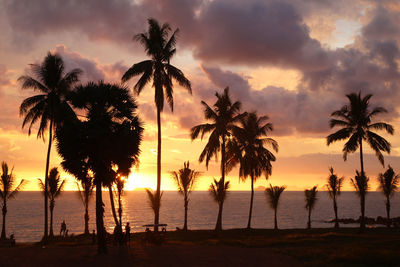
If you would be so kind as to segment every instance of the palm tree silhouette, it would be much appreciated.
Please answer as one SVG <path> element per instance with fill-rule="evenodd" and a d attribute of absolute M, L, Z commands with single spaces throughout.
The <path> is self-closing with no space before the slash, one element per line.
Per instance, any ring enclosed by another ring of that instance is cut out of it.
<path fill-rule="evenodd" d="M 209 191 L 212 198 L 218 205 L 219 206 L 219 210 L 221 210 L 221 207 L 225 201 L 227 196 L 228 190 L 230 187 L 230 183 L 229 181 L 223 182 L 225 181 L 221 178 L 218 182 L 215 178 L 209 187 Z M 222 230 L 222 226 L 221 228 L 216 228 L 216 230 Z M 218 214 L 218 220 L 220 217 L 220 211 Z"/>
<path fill-rule="evenodd" d="M 267 180 L 272 171 L 272 167 L 271 162 L 276 160 L 275 156 L 264 145 L 270 145 L 274 151 L 278 152 L 278 144 L 274 139 L 267 137 L 268 132 L 272 131 L 273 127 L 271 123 L 267 122 L 269 116 L 264 116 L 258 117 L 255 111 L 240 118 L 239 123 L 240 127 L 233 128 L 233 136 L 229 140 L 227 145 L 228 149 L 227 153 L 228 157 L 228 168 L 229 170 L 238 163 L 240 163 L 239 172 L 240 180 L 245 181 L 248 176 L 251 180 L 251 193 L 249 215 L 247 229 L 251 228 L 252 211 L 253 207 L 254 191 L 254 184 L 259 177 L 263 174 Z"/>
<path fill-rule="evenodd" d="M 305 207 L 308 211 L 308 218 L 307 229 L 311 229 L 311 214 L 313 209 L 314 209 L 317 199 L 317 186 L 314 186 L 314 187 L 310 189 L 307 189 L 303 192 L 305 192 L 305 197 L 306 205 Z"/>
<path fill-rule="evenodd" d="M 158 210 L 159 212 L 159 210 L 161 206 L 161 200 L 163 193 L 163 191 L 161 192 L 159 196 L 158 196 L 157 192 L 153 192 L 153 190 L 149 188 L 146 188 L 145 190 L 147 194 L 148 198 L 148 202 L 150 206 L 155 215 Z"/>
<path fill-rule="evenodd" d="M 150 59 L 132 65 L 125 73 L 122 78 L 123 83 L 129 80 L 134 76 L 141 75 L 133 89 L 138 96 L 143 89 L 152 79 L 155 92 L 155 102 L 157 110 L 158 143 L 157 150 L 157 200 L 160 201 L 161 179 L 161 115 L 164 105 L 164 95 L 172 111 L 173 111 L 173 85 L 172 80 L 177 81 L 179 85 L 185 88 L 191 93 L 191 85 L 189 81 L 181 70 L 170 64 L 170 61 L 176 52 L 176 37 L 179 30 L 177 29 L 168 37 L 171 31 L 171 26 L 167 23 L 161 25 L 154 19 L 148 19 L 148 32 L 135 35 L 134 39 L 142 44 L 146 52 Z M 154 224 L 158 225 L 159 221 L 159 210 L 156 210 Z M 158 231 L 157 226 L 153 230 Z"/>
<path fill-rule="evenodd" d="M 18 185 L 19 186 L 14 187 L 16 180 L 15 182 L 15 177 L 13 173 L 13 168 L 9 173 L 9 168 L 7 163 L 3 161 L 1 164 L 2 169 L 2 173 L 0 179 L 0 198 L 3 202 L 2 209 L 3 222 L 2 226 L 1 239 L 6 239 L 6 223 L 7 205 L 7 201 L 14 198 L 22 188 L 26 182 L 23 178 Z"/>
<path fill-rule="evenodd" d="M 110 204 L 112 213 L 116 227 L 120 227 L 119 222 L 116 211 L 115 206 L 114 198 L 114 194 L 112 186 L 113 185 L 112 183 L 108 185 L 109 199 L 110 197 Z"/>
<path fill-rule="evenodd" d="M 55 205 L 55 199 L 60 196 L 61 193 L 64 187 L 65 183 L 66 180 L 61 180 L 57 167 L 51 169 L 49 174 L 48 181 L 48 189 L 47 193 L 49 197 L 50 203 L 50 231 L 49 235 L 50 237 L 54 237 L 53 226 L 53 213 Z M 41 179 L 37 179 L 39 180 L 39 184 L 43 192 L 45 192 L 45 185 Z"/>
<path fill-rule="evenodd" d="M 55 54 L 54 55 L 49 52 L 41 64 L 31 64 L 30 67 L 35 77 L 26 75 L 19 77 L 18 81 L 22 83 L 22 89 L 32 89 L 39 92 L 39 94 L 28 98 L 23 101 L 20 106 L 20 116 L 24 117 L 22 128 L 29 123 L 28 135 L 30 135 L 33 125 L 39 122 L 37 137 L 45 139 L 45 134 L 47 130 L 49 135 L 46 164 L 45 177 L 44 185 L 47 190 L 48 185 L 48 177 L 50 157 L 51 147 L 53 139 L 53 131 L 68 117 L 74 117 L 75 114 L 69 105 L 66 99 L 73 85 L 79 81 L 79 77 L 82 72 L 80 69 L 74 69 L 66 74 L 63 60 L 59 55 Z M 43 241 L 46 242 L 48 234 L 48 197 L 45 189 L 44 200 L 44 232 Z"/>
<path fill-rule="evenodd" d="M 117 193 L 118 201 L 118 208 L 119 224 L 122 228 L 122 214 L 123 210 L 122 205 L 122 199 L 121 199 L 124 193 L 124 189 L 126 181 L 125 177 L 121 176 L 122 175 L 117 174 L 117 178 L 115 182 L 116 189 Z"/>
<path fill-rule="evenodd" d="M 173 171 L 172 170 L 171 175 L 176 184 L 178 188 L 178 192 L 182 194 L 184 198 L 184 223 L 183 230 L 187 230 L 188 229 L 187 225 L 188 205 L 189 201 L 189 197 L 191 193 L 195 186 L 196 182 L 199 177 L 201 173 L 196 171 L 189 168 L 189 161 L 186 162 L 184 162 L 184 167 L 178 171 Z"/>
<path fill-rule="evenodd" d="M 272 186 L 270 183 L 270 188 L 268 188 L 265 190 L 267 198 L 268 203 L 269 203 L 271 208 L 274 209 L 274 229 L 278 229 L 277 217 L 277 213 L 279 202 L 280 197 L 283 192 L 286 188 L 286 186 Z"/>
<path fill-rule="evenodd" d="M 381 151 L 390 153 L 391 146 L 388 141 L 371 130 L 384 130 L 393 136 L 394 130 L 392 125 L 382 122 L 371 123 L 373 117 L 381 113 L 385 113 L 388 111 L 382 107 L 376 107 L 370 110 L 369 101 L 372 96 L 371 93 L 362 98 L 361 93 L 354 93 L 346 95 L 350 103 L 348 105 L 344 105 L 340 110 L 335 111 L 330 115 L 333 117 L 337 117 L 339 119 L 330 119 L 330 127 L 339 126 L 343 128 L 332 134 L 327 137 L 327 145 L 340 140 L 348 139 L 343 148 L 343 157 L 345 161 L 347 158 L 347 154 L 354 152 L 360 147 L 360 155 L 361 173 L 365 173 L 363 159 L 363 140 L 368 143 L 375 153 L 382 165 L 384 165 L 384 158 Z"/>
<path fill-rule="evenodd" d="M 330 197 L 333 201 L 333 206 L 335 217 L 335 228 L 339 228 L 338 216 L 337 207 L 337 198 L 341 193 L 341 188 L 343 184 L 344 178 L 344 177 L 339 178 L 334 172 L 334 170 L 331 166 L 329 170 L 330 174 L 327 181 L 326 187 L 328 191 Z"/>
<path fill-rule="evenodd" d="M 227 138 L 233 136 L 233 129 L 238 127 L 235 124 L 246 114 L 239 114 L 241 103 L 238 101 L 232 103 L 229 94 L 229 87 L 225 87 L 223 94 L 216 93 L 217 100 L 214 104 L 214 110 L 208 104 L 203 101 L 201 102 L 204 107 L 204 114 L 206 119 L 212 121 L 212 123 L 207 123 L 194 126 L 191 130 L 191 140 L 198 138 L 200 134 L 203 140 L 204 135 L 210 133 L 208 141 L 198 160 L 201 162 L 206 161 L 206 167 L 208 168 L 209 161 L 214 156 L 217 158 L 218 153 L 221 152 L 221 182 L 223 186 L 225 183 L 226 161 L 226 146 Z M 220 231 L 222 228 L 222 221 L 223 201 L 218 203 L 220 203 L 217 221 L 215 229 Z"/>
<path fill-rule="evenodd" d="M 89 235 L 89 204 L 94 188 L 93 176 L 92 176 L 87 175 L 84 179 L 80 180 L 80 185 L 77 181 L 76 183 L 78 190 L 78 195 L 83 204 L 85 209 L 84 220 L 85 224 L 84 233 L 85 235 Z"/>
<path fill-rule="evenodd" d="M 58 152 L 69 165 L 80 164 L 84 158 L 88 168 L 94 173 L 94 183 L 96 187 L 96 220 L 98 247 L 98 253 L 107 253 L 104 223 L 104 205 L 102 199 L 102 186 L 107 187 L 115 181 L 117 172 L 127 177 L 132 166 L 139 163 L 138 157 L 140 153 L 139 147 L 141 142 L 143 129 L 139 120 L 135 113 L 137 106 L 133 98 L 130 96 L 127 88 L 112 84 L 105 83 L 101 81 L 97 83 L 89 83 L 84 86 L 79 86 L 71 95 L 72 104 L 78 109 L 86 110 L 87 116 L 83 121 L 76 120 L 72 120 L 64 124 L 57 132 Z M 77 157 L 71 157 L 74 150 Z"/>
<path fill-rule="evenodd" d="M 389 165 L 387 170 L 382 174 L 381 172 L 378 177 L 379 187 L 378 189 L 383 193 L 386 198 L 385 205 L 386 205 L 386 209 L 388 224 L 389 227 L 391 223 L 390 213 L 391 203 L 390 205 L 390 200 L 394 195 L 395 192 L 398 191 L 399 187 L 400 179 L 400 175 L 396 174 L 395 173 L 392 167 Z"/>
<path fill-rule="evenodd" d="M 360 232 L 361 230 L 362 232 L 365 227 L 365 201 L 366 193 L 368 192 L 369 188 L 369 178 L 362 171 L 361 173 L 357 170 L 356 169 L 356 174 L 354 178 L 355 179 L 351 178 L 351 182 L 356 191 L 356 194 L 359 196 L 360 200 L 361 215 L 360 222 Z"/>

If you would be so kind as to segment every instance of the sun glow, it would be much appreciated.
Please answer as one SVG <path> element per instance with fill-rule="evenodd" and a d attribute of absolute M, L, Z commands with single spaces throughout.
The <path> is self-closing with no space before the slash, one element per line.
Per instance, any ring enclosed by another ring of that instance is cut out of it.
<path fill-rule="evenodd" d="M 132 172 L 126 181 L 125 188 L 125 190 L 129 191 L 136 190 L 140 190 L 146 188 L 150 188 L 154 190 L 156 189 L 156 184 L 157 183 L 153 182 L 152 175 L 134 172 Z"/>

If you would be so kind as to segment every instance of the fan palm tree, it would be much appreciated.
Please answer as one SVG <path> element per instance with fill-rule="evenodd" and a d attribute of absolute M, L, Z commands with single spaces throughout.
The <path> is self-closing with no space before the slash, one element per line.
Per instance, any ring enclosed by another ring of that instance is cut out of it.
<path fill-rule="evenodd" d="M 305 197 L 306 205 L 305 207 L 308 211 L 308 218 L 307 229 L 311 229 L 311 214 L 313 209 L 314 209 L 317 199 L 317 186 L 314 186 L 314 187 L 310 189 L 307 189 L 303 192 L 305 192 Z"/>
<path fill-rule="evenodd" d="M 48 231 L 48 198 L 47 194 L 49 165 L 50 161 L 50 155 L 54 130 L 68 117 L 74 117 L 75 114 L 66 100 L 71 88 L 79 81 L 79 77 L 82 72 L 80 69 L 74 69 L 66 74 L 64 63 L 60 56 L 49 52 L 41 64 L 31 64 L 30 67 L 35 77 L 26 75 L 19 77 L 18 81 L 22 83 L 22 89 L 32 89 L 40 93 L 28 98 L 23 101 L 20 106 L 20 116 L 24 117 L 22 128 L 29 124 L 28 135 L 30 135 L 34 124 L 39 123 L 37 138 L 41 138 L 45 139 L 45 134 L 48 129 L 48 144 L 44 184 L 46 189 L 44 196 L 44 232 L 43 241 L 46 242 Z"/>
<path fill-rule="evenodd" d="M 270 188 L 268 188 L 265 190 L 268 202 L 269 202 L 271 208 L 274 209 L 274 229 L 278 229 L 277 217 L 277 213 L 279 202 L 280 197 L 283 192 L 286 188 L 286 186 L 272 186 L 270 183 Z"/>
<path fill-rule="evenodd" d="M 209 134 L 208 142 L 199 157 L 199 161 L 201 162 L 205 161 L 207 169 L 210 160 L 214 155 L 216 159 L 220 151 L 221 153 L 221 182 L 223 186 L 225 184 L 226 166 L 226 148 L 227 138 L 233 136 L 233 129 L 237 128 L 236 124 L 245 114 L 239 113 L 242 104 L 238 101 L 232 103 L 229 93 L 229 87 L 226 87 L 222 94 L 216 93 L 217 100 L 214 104 L 214 110 L 208 104 L 203 101 L 201 102 L 204 107 L 204 114 L 206 119 L 211 121 L 211 123 L 207 123 L 194 126 L 191 130 L 191 139 L 193 140 L 199 137 L 203 138 L 205 134 Z M 215 229 L 220 231 L 222 228 L 222 221 L 223 201 L 220 203 L 217 221 Z"/>
<path fill-rule="evenodd" d="M 160 201 L 161 179 L 161 113 L 163 110 L 165 97 L 172 111 L 173 111 L 173 85 L 172 80 L 177 81 L 179 85 L 185 88 L 191 93 L 191 84 L 182 71 L 169 63 L 176 52 L 176 38 L 179 30 L 177 28 L 170 36 L 171 28 L 168 23 L 161 25 L 154 19 L 149 19 L 148 22 L 149 27 L 148 32 L 135 35 L 134 39 L 142 44 L 146 52 L 150 59 L 135 64 L 126 71 L 121 80 L 125 82 L 138 75 L 142 75 L 133 88 L 136 94 L 139 95 L 144 87 L 152 80 L 152 85 L 155 91 L 155 101 L 157 112 L 158 142 L 157 151 L 157 200 Z M 155 225 L 159 224 L 159 209 L 155 213 Z M 154 231 L 158 231 L 158 227 L 155 227 Z"/>
<path fill-rule="evenodd" d="M 391 205 L 390 204 L 390 200 L 394 195 L 395 192 L 398 191 L 399 187 L 400 179 L 400 175 L 396 174 L 395 173 L 392 167 L 389 165 L 388 169 L 382 174 L 381 172 L 378 177 L 379 187 L 378 189 L 383 193 L 386 198 L 385 205 L 386 205 L 386 209 L 388 224 L 389 227 L 391 223 L 390 212 Z"/>
<path fill-rule="evenodd" d="M 76 184 L 78 189 L 78 193 L 79 197 L 83 204 L 85 209 L 84 220 L 85 224 L 84 233 L 85 235 L 89 235 L 89 202 L 93 193 L 94 187 L 95 186 L 93 182 L 93 176 L 86 176 L 86 178 L 81 180 L 80 181 L 80 185 L 77 181 Z"/>
<path fill-rule="evenodd" d="M 230 183 L 229 181 L 223 182 L 225 181 L 221 178 L 218 182 L 215 178 L 209 187 L 209 191 L 212 198 L 218 205 L 219 206 L 219 210 L 221 209 L 220 207 L 222 206 L 226 199 L 228 191 L 230 187 Z M 217 231 L 222 230 L 222 226 L 221 228 L 216 228 L 215 230 Z M 218 218 L 220 218 L 220 211 L 218 214 Z"/>
<path fill-rule="evenodd" d="M 227 146 L 228 164 L 228 169 L 230 169 L 238 163 L 240 163 L 239 172 L 240 180 L 245 181 L 249 176 L 251 180 L 251 193 L 249 213 L 247 228 L 251 229 L 251 223 L 254 194 L 254 184 L 261 175 L 264 175 L 267 180 L 272 173 L 272 167 L 271 162 L 276 160 L 276 159 L 272 152 L 265 147 L 265 145 L 270 145 L 274 151 L 278 152 L 278 144 L 274 139 L 267 137 L 268 132 L 272 131 L 273 127 L 271 123 L 267 122 L 269 116 L 264 116 L 258 117 L 256 112 L 252 112 L 240 118 L 239 123 L 240 127 L 233 128 L 233 135 L 230 139 Z"/>
<path fill-rule="evenodd" d="M 344 178 L 344 177 L 339 178 L 334 172 L 334 170 L 331 166 L 329 170 L 330 172 L 326 186 L 327 189 L 330 197 L 333 201 L 333 206 L 335 217 L 335 228 L 339 228 L 338 216 L 337 207 L 337 198 L 341 193 L 341 189 L 343 184 Z"/>
<path fill-rule="evenodd" d="M 182 194 L 184 198 L 184 223 L 183 230 L 187 231 L 187 221 L 188 209 L 189 197 L 191 193 L 195 186 L 196 182 L 200 175 L 200 172 L 198 172 L 194 170 L 189 168 L 189 161 L 185 162 L 184 163 L 184 167 L 178 171 L 173 171 L 172 170 L 171 175 L 176 184 L 178 188 L 178 192 Z"/>
<path fill-rule="evenodd" d="M 369 101 L 372 96 L 371 93 L 362 98 L 361 93 L 353 93 L 346 95 L 350 103 L 348 105 L 344 105 L 340 110 L 335 111 L 330 115 L 333 117 L 337 117 L 339 119 L 330 119 L 330 128 L 337 126 L 343 127 L 341 129 L 327 137 L 327 145 L 340 140 L 348 139 L 343 148 L 343 157 L 345 161 L 347 158 L 347 154 L 354 152 L 359 148 L 360 150 L 360 155 L 361 173 L 365 173 L 363 159 L 363 141 L 367 142 L 374 151 L 382 165 L 384 165 L 384 158 L 381 151 L 390 153 L 391 146 L 388 141 L 371 130 L 384 130 L 393 136 L 394 130 L 392 125 L 382 122 L 378 122 L 372 123 L 372 119 L 377 115 L 388 111 L 382 107 L 376 107 L 371 110 Z"/>
<path fill-rule="evenodd" d="M 356 174 L 354 178 L 355 179 L 351 178 L 351 182 L 356 191 L 356 192 L 360 199 L 361 216 L 360 221 L 360 231 L 363 231 L 365 228 L 365 201 L 366 193 L 368 192 L 369 188 L 369 178 L 362 172 L 356 171 Z"/>
<path fill-rule="evenodd" d="M 9 168 L 7 163 L 3 161 L 1 164 L 2 172 L 0 182 L 0 198 L 2 201 L 2 214 L 3 218 L 2 225 L 1 239 L 6 239 L 6 223 L 7 205 L 7 201 L 14 198 L 22 188 L 26 182 L 23 178 L 18 185 L 19 186 L 14 187 L 16 180 L 15 182 L 15 177 L 13 173 L 13 168 L 9 173 Z"/>
<path fill-rule="evenodd" d="M 85 161 L 88 168 L 94 175 L 94 183 L 96 187 L 96 220 L 98 247 L 98 253 L 107 253 L 104 224 L 104 206 L 102 198 L 102 187 L 107 187 L 115 181 L 117 172 L 125 176 L 129 175 L 131 166 L 139 164 L 140 145 L 143 129 L 140 121 L 135 112 L 137 106 L 126 87 L 105 83 L 101 81 L 97 83 L 89 83 L 84 86 L 79 86 L 71 95 L 71 100 L 74 107 L 86 111 L 87 115 L 84 120 L 73 120 L 66 123 L 57 131 L 57 149 L 63 160 L 63 166 L 76 166 Z"/>

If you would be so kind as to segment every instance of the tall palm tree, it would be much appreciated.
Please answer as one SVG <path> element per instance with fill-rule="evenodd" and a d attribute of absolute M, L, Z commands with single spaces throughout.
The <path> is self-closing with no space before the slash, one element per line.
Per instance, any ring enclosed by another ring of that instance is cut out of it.
<path fill-rule="evenodd" d="M 191 139 L 193 140 L 199 137 L 200 134 L 202 140 L 205 134 L 209 134 L 208 142 L 199 157 L 199 161 L 202 162 L 205 160 L 207 169 L 210 160 L 214 155 L 216 158 L 221 151 L 221 182 L 223 186 L 225 184 L 226 166 L 226 148 L 227 138 L 233 136 L 233 129 L 238 127 L 235 124 L 246 114 L 240 114 L 241 103 L 238 101 L 232 103 L 229 93 L 229 87 L 226 87 L 221 95 L 216 91 L 217 101 L 213 104 L 214 109 L 209 106 L 208 104 L 203 101 L 201 102 L 204 107 L 204 114 L 206 119 L 211 121 L 211 123 L 207 123 L 194 126 L 191 130 Z M 217 221 L 215 229 L 220 231 L 222 228 L 222 223 L 223 201 L 220 203 Z"/>
<path fill-rule="evenodd" d="M 118 201 L 118 208 L 119 224 L 122 228 L 122 214 L 123 210 L 122 205 L 122 197 L 124 193 L 124 189 L 126 181 L 125 177 L 122 176 L 118 174 L 115 183 L 117 193 Z"/>
<path fill-rule="evenodd" d="M 343 157 L 345 161 L 347 158 L 347 154 L 354 152 L 359 148 L 360 150 L 360 155 L 361 173 L 365 173 L 363 159 L 363 141 L 367 142 L 374 151 L 382 165 L 384 165 L 384 158 L 381 151 L 390 153 L 391 146 L 388 141 L 371 130 L 384 130 L 393 136 L 394 130 L 392 125 L 382 122 L 378 122 L 372 123 L 372 119 L 377 115 L 388 111 L 382 107 L 376 107 L 371 110 L 369 101 L 372 96 L 371 93 L 362 98 L 361 93 L 354 93 L 346 95 L 350 103 L 348 105 L 344 105 L 341 109 L 333 112 L 330 116 L 338 118 L 330 120 L 330 127 L 341 126 L 341 129 L 327 137 L 327 145 L 340 140 L 348 139 L 343 148 Z"/>
<path fill-rule="evenodd" d="M 75 108 L 85 110 L 88 116 L 83 120 L 72 120 L 64 124 L 57 132 L 57 149 L 63 160 L 63 166 L 75 166 L 85 162 L 88 168 L 94 175 L 94 183 L 96 187 L 96 220 L 98 247 L 98 253 L 107 253 L 104 224 L 104 206 L 102 198 L 102 187 L 107 187 L 115 181 L 117 172 L 125 176 L 129 175 L 131 166 L 139 164 L 140 145 L 143 131 L 139 117 L 134 113 L 137 107 L 127 88 L 118 85 L 99 82 L 77 87 L 71 96 L 72 103 Z"/>
<path fill-rule="evenodd" d="M 113 184 L 109 184 L 108 187 L 109 196 L 110 200 L 110 204 L 112 213 L 116 227 L 118 227 L 120 226 L 116 211 L 115 206 L 114 199 Z"/>
<path fill-rule="evenodd" d="M 386 198 L 385 205 L 386 203 L 386 209 L 388 224 L 389 227 L 390 225 L 390 219 L 391 221 L 390 214 L 390 210 L 391 206 L 390 204 L 390 200 L 394 195 L 395 192 L 398 191 L 399 187 L 400 179 L 400 175 L 396 174 L 395 173 L 392 167 L 389 165 L 388 169 L 382 174 L 381 172 L 378 177 L 379 187 L 378 189 L 383 193 Z"/>
<path fill-rule="evenodd" d="M 2 201 L 2 214 L 3 218 L 2 225 L 1 239 L 6 239 L 6 224 L 7 204 L 7 200 L 13 199 L 18 193 L 22 188 L 26 182 L 23 178 L 18 185 L 19 186 L 14 187 L 16 180 L 15 182 L 15 177 L 13 173 L 13 168 L 9 173 L 9 168 L 7 163 L 3 161 L 1 164 L 2 169 L 2 173 L 0 178 L 0 198 Z"/>
<path fill-rule="evenodd" d="M 49 165 L 51 148 L 53 139 L 53 134 L 56 128 L 68 117 L 74 117 L 75 114 L 66 100 L 71 88 L 79 81 L 79 77 L 82 72 L 80 69 L 73 69 L 72 71 L 65 73 L 65 67 L 62 58 L 58 55 L 49 52 L 41 64 L 31 64 L 30 67 L 35 77 L 26 75 L 19 77 L 18 81 L 22 83 L 22 89 L 32 89 L 40 93 L 28 98 L 23 101 L 20 106 L 20 116 L 24 117 L 22 128 L 29 123 L 28 133 L 30 136 L 33 125 L 39 122 L 37 137 L 45 139 L 45 134 L 48 128 L 48 144 L 44 184 L 46 189 L 44 196 L 44 233 L 43 240 L 45 243 L 48 235 L 48 198 L 47 194 Z"/>
<path fill-rule="evenodd" d="M 339 228 L 338 216 L 337 207 L 337 198 L 341 193 L 341 189 L 343 184 L 344 178 L 344 177 L 339 178 L 334 172 L 334 170 L 331 166 L 329 170 L 330 172 L 327 182 L 326 187 L 328 191 L 330 197 L 333 201 L 333 206 L 335 217 L 335 228 Z"/>
<path fill-rule="evenodd" d="M 209 188 L 209 190 L 210 194 L 214 201 L 218 204 L 219 208 L 221 211 L 221 207 L 225 201 L 227 196 L 228 191 L 230 187 L 230 183 L 229 181 L 223 182 L 225 181 L 221 178 L 218 182 L 215 178 Z M 223 227 L 219 228 L 216 227 L 215 231 L 218 231 L 222 229 L 222 228 Z M 220 217 L 220 211 L 218 214 L 218 220 Z"/>
<path fill-rule="evenodd" d="M 49 197 L 50 203 L 50 231 L 49 235 L 50 237 L 54 237 L 53 226 L 53 213 L 55 205 L 55 199 L 60 196 L 60 195 L 63 190 L 65 183 L 65 179 L 63 180 L 61 179 L 57 168 L 56 167 L 51 169 L 49 174 L 48 181 L 48 189 L 47 193 Z M 37 179 L 39 180 L 39 184 L 43 192 L 45 192 L 45 185 L 41 179 Z"/>
<path fill-rule="evenodd" d="M 161 183 L 161 115 L 164 105 L 164 95 L 172 111 L 173 111 L 173 78 L 181 86 L 185 88 L 191 93 L 191 84 L 182 71 L 169 63 L 176 52 L 176 37 L 179 31 L 177 28 L 170 36 L 171 28 L 168 23 L 161 25 L 154 19 L 148 19 L 148 32 L 135 35 L 134 39 L 142 44 L 146 52 L 150 59 L 132 65 L 125 73 L 122 78 L 122 81 L 125 82 L 138 75 L 142 75 L 133 88 L 136 94 L 139 95 L 143 88 L 152 80 L 152 85 L 155 91 L 155 101 L 157 112 L 158 142 L 157 151 L 157 200 L 160 201 Z M 155 225 L 159 224 L 159 209 L 155 213 Z M 154 231 L 158 231 L 158 227 L 155 227 Z"/>
<path fill-rule="evenodd" d="M 265 147 L 265 145 L 270 145 L 274 151 L 278 152 L 278 144 L 274 139 L 267 137 L 268 132 L 272 131 L 273 129 L 272 123 L 267 122 L 269 116 L 264 116 L 258 117 L 256 112 L 252 112 L 240 118 L 239 123 L 240 127 L 233 128 L 233 136 L 229 139 L 227 152 L 228 156 L 228 170 L 238 163 L 240 163 L 239 172 L 240 179 L 244 181 L 246 178 L 250 177 L 251 181 L 251 193 L 249 213 L 247 228 L 251 229 L 251 223 L 254 194 L 254 184 L 261 175 L 264 175 L 267 180 L 272 173 L 272 167 L 271 162 L 276 160 L 276 159 L 272 152 Z"/>
<path fill-rule="evenodd" d="M 184 223 L 183 230 L 187 231 L 187 221 L 188 209 L 189 197 L 191 193 L 195 186 L 196 182 L 199 177 L 201 173 L 189 168 L 189 161 L 186 162 L 184 162 L 184 167 L 178 171 L 173 171 L 172 170 L 171 175 L 176 184 L 178 188 L 178 192 L 182 194 L 184 198 Z"/>
<path fill-rule="evenodd" d="M 269 202 L 271 208 L 274 209 L 274 229 L 278 229 L 277 217 L 277 213 L 279 202 L 280 197 L 283 192 L 286 188 L 286 186 L 272 186 L 270 183 L 270 188 L 268 188 L 265 190 L 268 202 Z"/>
<path fill-rule="evenodd" d="M 361 231 L 366 228 L 365 227 L 365 201 L 366 193 L 368 192 L 369 188 L 369 178 L 362 171 L 361 173 L 357 170 L 356 169 L 356 174 L 354 178 L 355 179 L 351 178 L 351 182 L 356 191 L 356 192 L 360 199 L 361 216 L 360 221 L 360 229 Z"/>
<path fill-rule="evenodd" d="M 78 190 L 78 194 L 81 201 L 84 206 L 85 211 L 84 218 L 85 225 L 84 229 L 84 233 L 85 235 L 89 235 L 89 203 L 94 189 L 93 176 L 86 176 L 86 178 L 81 180 L 80 181 L 80 185 L 77 181 L 76 183 Z"/>
<path fill-rule="evenodd" d="M 305 207 L 308 211 L 308 218 L 307 229 L 311 229 L 311 214 L 313 209 L 314 209 L 317 199 L 317 186 L 314 186 L 314 187 L 310 189 L 307 189 L 303 192 L 305 192 L 305 197 L 306 205 Z"/>

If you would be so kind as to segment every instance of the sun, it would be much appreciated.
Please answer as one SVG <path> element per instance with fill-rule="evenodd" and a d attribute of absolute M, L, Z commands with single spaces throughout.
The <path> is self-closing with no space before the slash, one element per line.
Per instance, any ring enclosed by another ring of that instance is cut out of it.
<path fill-rule="evenodd" d="M 133 171 L 129 176 L 125 185 L 125 190 L 128 191 L 138 190 L 146 188 L 150 188 L 154 190 L 155 190 L 156 186 L 155 178 L 152 177 L 152 175 L 145 174 L 139 173 Z"/>

